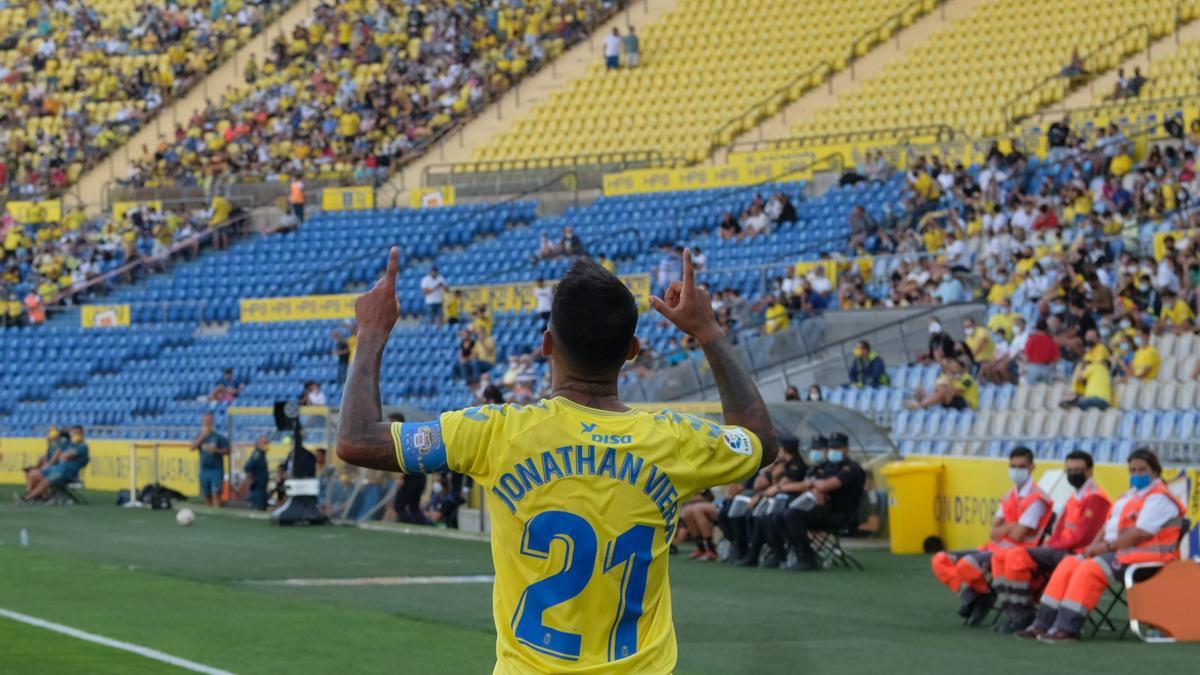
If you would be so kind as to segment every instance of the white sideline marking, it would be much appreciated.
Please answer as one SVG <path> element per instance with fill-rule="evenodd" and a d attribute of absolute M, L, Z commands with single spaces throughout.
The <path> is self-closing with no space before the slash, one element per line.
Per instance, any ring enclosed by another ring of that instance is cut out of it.
<path fill-rule="evenodd" d="M 229 672 L 177 657 L 152 649 L 130 643 L 112 639 L 27 615 L 0 608 L 0 615 L 16 621 L 62 634 L 82 640 L 133 653 L 149 659 L 155 660 L 188 670 L 209 675 L 234 675 Z"/>
<path fill-rule="evenodd" d="M 299 578 L 276 580 L 244 580 L 247 584 L 304 587 L 337 586 L 386 586 L 491 583 L 495 580 L 493 575 L 462 575 L 458 576 L 412 576 L 390 577 L 332 578 Z"/>

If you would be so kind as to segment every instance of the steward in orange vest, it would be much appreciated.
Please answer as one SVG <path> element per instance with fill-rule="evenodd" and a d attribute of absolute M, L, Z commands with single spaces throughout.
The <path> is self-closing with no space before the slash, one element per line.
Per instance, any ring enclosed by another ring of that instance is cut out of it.
<path fill-rule="evenodd" d="M 1034 467 L 1032 450 L 1019 445 L 1009 454 L 1009 474 L 1014 486 L 1003 499 L 998 510 L 991 530 L 990 541 L 978 550 L 939 552 L 930 560 L 934 576 L 962 599 L 959 614 L 968 620 L 969 625 L 978 626 L 997 601 L 997 593 L 992 590 L 984 575 L 996 551 L 1032 547 L 1038 542 L 1052 514 L 1053 501 L 1031 478 Z"/>
<path fill-rule="evenodd" d="M 991 562 L 992 584 L 1008 618 L 1005 624 L 998 627 L 997 632 L 1010 633 L 1026 628 L 1033 622 L 1035 611 L 1035 584 L 1044 583 L 1049 575 L 1064 557 L 1081 552 L 1094 540 L 1107 519 L 1111 503 L 1109 498 L 1092 480 L 1094 462 L 1091 454 L 1076 450 L 1067 455 L 1064 472 L 1068 481 L 1075 490 L 1066 503 L 1052 535 L 1045 545 L 1031 548 L 1015 547 L 994 551 Z"/>
<path fill-rule="evenodd" d="M 1186 508 L 1169 490 L 1161 478 L 1161 465 L 1152 451 L 1143 448 L 1133 451 L 1128 460 L 1131 489 L 1114 506 L 1105 527 L 1080 556 L 1065 557 L 1054 570 L 1042 597 L 1034 624 L 1028 629 L 1017 633 L 1017 637 L 1032 638 L 1051 643 L 1078 641 L 1087 616 L 1095 607 L 1110 583 L 1114 583 L 1127 565 L 1143 562 L 1165 562 L 1177 559 Z"/>

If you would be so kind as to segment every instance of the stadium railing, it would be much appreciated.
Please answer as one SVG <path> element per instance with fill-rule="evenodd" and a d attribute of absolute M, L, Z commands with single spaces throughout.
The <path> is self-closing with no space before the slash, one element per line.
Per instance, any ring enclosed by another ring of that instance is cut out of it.
<path fill-rule="evenodd" d="M 433 164 L 423 169 L 421 183 L 425 187 L 453 186 L 458 196 L 494 197 L 529 190 L 532 186 L 552 187 L 565 191 L 594 190 L 603 187 L 603 175 L 627 170 L 647 168 L 673 168 L 687 165 L 686 159 L 679 157 L 665 157 L 658 151 L 637 150 L 573 155 L 548 158 L 526 159 L 482 160 L 468 162 Z M 575 181 L 558 183 L 548 182 L 546 177 L 561 173 L 563 169 L 569 169 L 575 177 Z"/>
<path fill-rule="evenodd" d="M 1091 80 L 1097 75 L 1112 68 L 1121 56 L 1144 49 L 1149 59 L 1153 40 L 1153 32 L 1149 24 L 1139 23 L 1127 28 L 1112 38 L 1102 43 L 1081 57 L 1087 73 L 1079 78 Z M 1018 120 L 1034 113 L 1045 104 L 1055 99 L 1044 96 L 1048 84 L 1064 84 L 1068 90 L 1072 87 L 1073 79 L 1063 76 L 1061 69 L 1013 96 L 1002 104 L 1002 108 L 1006 125 L 1011 128 Z M 1114 57 L 1112 48 L 1116 45 L 1128 42 L 1135 34 L 1143 38 L 1143 48 L 1136 50 L 1127 50 L 1123 48 L 1116 53 L 1120 56 Z M 1092 62 L 1097 59 L 1104 59 L 1099 65 Z"/>

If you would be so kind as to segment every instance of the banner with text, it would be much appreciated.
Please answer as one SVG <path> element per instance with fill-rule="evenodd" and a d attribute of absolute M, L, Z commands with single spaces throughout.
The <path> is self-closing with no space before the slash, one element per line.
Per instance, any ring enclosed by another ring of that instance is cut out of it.
<path fill-rule="evenodd" d="M 299 296 L 270 298 L 240 299 L 240 322 L 245 323 L 258 323 L 338 319 L 354 318 L 354 304 L 357 294 L 339 294 L 333 295 Z"/>
<path fill-rule="evenodd" d="M 81 305 L 81 327 L 86 328 L 106 328 L 130 326 L 130 307 L 127 303 L 118 305 Z"/>
<path fill-rule="evenodd" d="M 534 294 L 535 282 L 523 282 L 508 284 L 461 286 L 454 287 L 452 291 L 461 291 L 463 298 L 463 311 L 469 313 L 470 309 L 479 305 L 486 305 L 491 313 L 502 312 L 514 313 L 533 312 L 536 308 L 536 300 Z M 620 278 L 633 294 L 638 303 L 639 311 L 644 311 L 649 308 L 650 278 L 648 274 L 620 276 Z M 557 281 L 548 281 L 547 285 L 553 287 Z"/>
<path fill-rule="evenodd" d="M 322 192 L 322 209 L 326 211 L 355 210 L 369 209 L 374 208 L 374 190 L 371 186 L 364 187 L 347 187 L 325 188 Z"/>
<path fill-rule="evenodd" d="M 46 200 L 37 202 L 29 201 L 8 201 L 5 205 L 7 212 L 12 215 L 15 221 L 19 223 L 46 223 L 59 222 L 62 218 L 62 211 L 61 200 Z"/>
<path fill-rule="evenodd" d="M 930 496 L 930 503 L 938 520 L 946 547 L 950 550 L 977 548 L 988 541 L 990 529 L 1001 500 L 1012 485 L 1007 472 L 1009 463 L 1002 459 L 958 457 L 912 457 L 912 459 L 940 464 L 943 468 L 939 494 Z M 1200 475 L 1200 469 L 1165 469 L 1163 476 L 1176 496 L 1188 504 L 1193 517 L 1200 514 L 1200 490 L 1195 487 Z M 1114 501 L 1129 489 L 1128 469 L 1122 464 L 1096 464 L 1094 476 L 1097 483 Z M 1035 465 L 1034 479 L 1039 481 L 1048 470 L 1062 471 L 1062 463 L 1046 460 Z"/>
<path fill-rule="evenodd" d="M 687 190 L 697 190 L 727 187 L 749 186 L 769 182 L 788 182 L 804 180 L 811 177 L 810 160 L 802 155 L 794 158 L 762 162 L 743 163 L 712 167 L 695 167 L 679 169 L 640 169 L 605 175 L 603 181 L 603 191 L 605 196 L 613 196 Z"/>

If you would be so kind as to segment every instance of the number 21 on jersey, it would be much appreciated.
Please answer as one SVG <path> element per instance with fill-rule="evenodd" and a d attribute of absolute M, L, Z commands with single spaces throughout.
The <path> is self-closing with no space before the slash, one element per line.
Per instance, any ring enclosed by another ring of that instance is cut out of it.
<path fill-rule="evenodd" d="M 547 609 L 571 600 L 583 592 L 595 572 L 598 544 L 595 529 L 580 516 L 565 511 L 544 511 L 527 522 L 522 540 L 521 554 L 545 560 L 555 539 L 564 543 L 566 550 L 562 570 L 528 586 L 521 596 L 511 624 L 517 641 L 540 653 L 566 660 L 576 660 L 580 657 L 582 636 L 543 625 L 543 614 Z M 635 525 L 605 545 L 602 574 L 621 574 L 621 595 L 608 637 L 608 661 L 629 657 L 637 652 L 638 621 L 643 612 L 643 603 L 652 551 L 654 528 L 646 525 Z"/>

